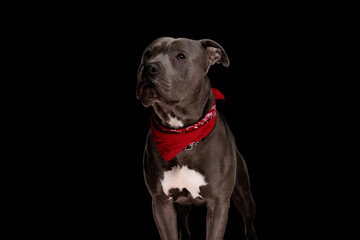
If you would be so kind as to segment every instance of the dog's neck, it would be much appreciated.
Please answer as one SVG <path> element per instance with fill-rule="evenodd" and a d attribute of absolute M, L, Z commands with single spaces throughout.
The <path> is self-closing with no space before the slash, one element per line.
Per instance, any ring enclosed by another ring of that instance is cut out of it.
<path fill-rule="evenodd" d="M 200 88 L 199 92 L 195 94 L 190 94 L 195 97 L 191 99 L 190 95 L 179 102 L 175 104 L 165 104 L 160 102 L 156 102 L 153 106 L 156 116 L 160 121 L 162 125 L 168 128 L 176 129 L 186 127 L 191 125 L 195 123 L 205 116 L 206 114 L 211 108 L 214 102 L 214 98 L 209 81 L 205 81 L 205 85 Z"/>

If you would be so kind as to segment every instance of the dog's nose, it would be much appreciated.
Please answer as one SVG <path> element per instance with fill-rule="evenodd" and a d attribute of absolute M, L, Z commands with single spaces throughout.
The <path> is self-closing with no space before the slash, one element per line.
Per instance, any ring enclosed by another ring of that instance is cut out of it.
<path fill-rule="evenodd" d="M 144 73 L 147 74 L 151 75 L 155 75 L 159 73 L 161 69 L 160 65 L 156 63 L 148 63 L 144 65 Z"/>

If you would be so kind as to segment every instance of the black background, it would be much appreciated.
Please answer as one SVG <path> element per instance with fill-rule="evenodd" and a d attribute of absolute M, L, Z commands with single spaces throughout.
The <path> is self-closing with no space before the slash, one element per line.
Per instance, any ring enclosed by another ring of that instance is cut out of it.
<path fill-rule="evenodd" d="M 57 179 L 50 186 L 50 206 L 48 216 L 57 218 L 51 235 L 94 236 L 102 239 L 130 237 L 133 239 L 160 239 L 152 216 L 151 199 L 144 182 L 142 170 L 142 156 L 150 123 L 151 108 L 144 108 L 135 96 L 137 72 L 143 50 L 156 38 L 164 36 L 214 40 L 224 48 L 230 60 L 230 66 L 215 65 L 210 68 L 209 75 L 213 87 L 217 88 L 225 95 L 226 101 L 218 103 L 218 110 L 222 112 L 235 136 L 238 148 L 246 160 L 250 176 L 252 193 L 257 207 L 255 225 L 259 239 L 290 239 L 305 237 L 308 231 L 319 229 L 317 217 L 322 208 L 320 200 L 316 196 L 323 191 L 324 182 L 309 181 L 319 174 L 319 166 L 325 157 L 325 150 L 320 143 L 331 134 L 323 120 L 332 102 L 328 94 L 322 94 L 329 85 L 326 78 L 322 77 L 324 60 L 328 56 L 326 35 L 327 27 L 326 21 L 319 20 L 313 12 L 304 12 L 291 7 L 286 11 L 276 10 L 278 6 L 234 7 L 213 6 L 208 10 L 197 10 L 179 6 L 166 10 L 158 10 L 156 4 L 139 9 L 82 7 L 59 13 L 47 23 L 40 19 L 41 44 L 45 46 L 43 54 L 44 68 L 42 74 L 46 79 L 47 92 L 39 100 L 47 118 L 42 122 L 47 126 L 45 136 L 46 156 L 54 160 L 48 177 Z M 190 222 L 193 239 L 205 239 L 206 207 L 193 207 L 190 218 Z M 243 223 L 240 215 L 231 204 L 225 239 L 244 239 Z"/>

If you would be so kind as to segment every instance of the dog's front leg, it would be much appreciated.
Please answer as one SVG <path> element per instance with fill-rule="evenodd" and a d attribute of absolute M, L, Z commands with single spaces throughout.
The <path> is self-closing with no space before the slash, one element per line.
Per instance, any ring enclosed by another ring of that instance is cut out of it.
<path fill-rule="evenodd" d="M 228 213 L 230 205 L 230 200 L 228 199 L 226 200 L 211 200 L 207 201 L 207 209 L 206 230 L 206 239 L 209 240 L 222 240 L 224 236 L 225 231 L 228 217 Z"/>
<path fill-rule="evenodd" d="M 153 213 L 156 224 L 162 240 L 174 240 L 178 239 L 177 217 L 175 208 L 173 203 L 165 199 L 158 197 L 154 197 L 152 203 Z"/>

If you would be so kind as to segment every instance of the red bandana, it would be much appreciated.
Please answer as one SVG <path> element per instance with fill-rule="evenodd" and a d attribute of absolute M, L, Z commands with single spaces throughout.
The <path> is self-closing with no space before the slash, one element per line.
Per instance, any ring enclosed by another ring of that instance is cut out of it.
<path fill-rule="evenodd" d="M 175 129 L 170 129 L 165 127 L 161 125 L 156 121 L 155 117 L 152 118 L 151 125 L 151 133 L 157 147 L 162 157 L 167 161 L 171 160 L 173 158 L 185 148 L 196 143 L 201 140 L 205 137 L 211 132 L 215 125 L 216 121 L 216 105 L 215 100 L 213 105 L 209 112 L 200 120 L 194 124 L 185 128 Z M 225 100 L 223 95 L 217 88 L 212 88 L 215 99 L 220 99 Z"/>

